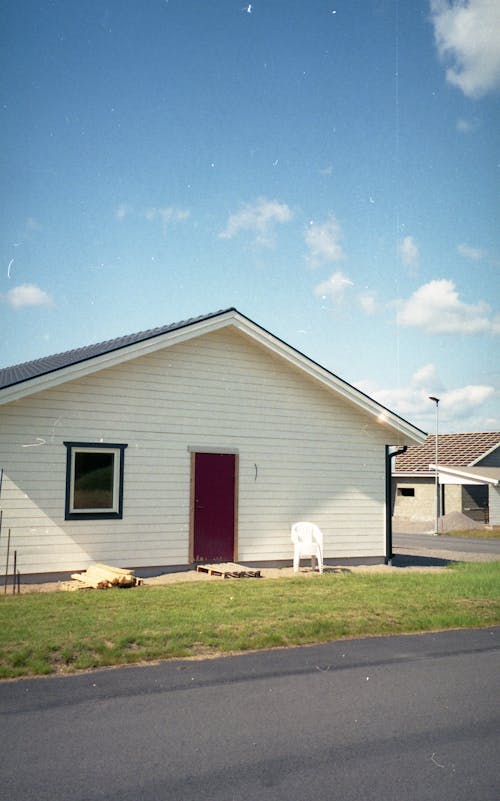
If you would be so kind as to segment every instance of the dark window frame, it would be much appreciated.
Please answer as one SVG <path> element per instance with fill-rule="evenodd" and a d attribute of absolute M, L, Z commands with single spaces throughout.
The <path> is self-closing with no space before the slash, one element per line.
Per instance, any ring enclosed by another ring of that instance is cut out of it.
<path fill-rule="evenodd" d="M 399 488 L 398 489 L 398 494 L 402 497 L 415 497 L 415 488 L 413 487 L 401 487 Z"/>
<path fill-rule="evenodd" d="M 66 462 L 65 516 L 65 520 L 72 520 L 123 519 L 124 455 L 124 451 L 129 446 L 126 444 L 86 442 L 76 442 L 72 441 L 63 443 L 67 449 Z M 113 499 L 115 508 L 111 510 L 89 510 L 75 511 L 72 502 L 72 490 L 74 486 L 73 467 L 73 452 L 94 450 L 105 453 L 111 451 L 117 454 L 117 466 L 115 463 L 115 475 L 117 473 L 117 497 Z"/>

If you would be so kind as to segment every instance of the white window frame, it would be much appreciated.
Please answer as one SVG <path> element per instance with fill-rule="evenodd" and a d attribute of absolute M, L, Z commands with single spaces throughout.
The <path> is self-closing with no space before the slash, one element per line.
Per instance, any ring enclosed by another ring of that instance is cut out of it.
<path fill-rule="evenodd" d="M 115 444 L 64 442 L 67 449 L 66 484 L 65 519 L 123 519 L 123 489 L 124 467 L 124 451 L 127 446 L 126 444 Z M 74 502 L 75 460 L 78 453 L 98 453 L 113 454 L 113 501 L 112 506 L 103 508 L 75 508 Z"/>

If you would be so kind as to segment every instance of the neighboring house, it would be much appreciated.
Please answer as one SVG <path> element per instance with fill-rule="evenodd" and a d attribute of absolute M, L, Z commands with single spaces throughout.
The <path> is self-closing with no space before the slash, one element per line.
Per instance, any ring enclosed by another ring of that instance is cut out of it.
<path fill-rule="evenodd" d="M 438 478 L 441 515 L 459 511 L 474 520 L 495 525 L 500 525 L 500 432 L 443 434 L 438 435 Z M 435 515 L 436 504 L 435 484 L 436 468 L 435 435 L 430 435 L 423 444 L 409 447 L 406 453 L 397 457 L 393 477 L 393 517 L 416 521 L 432 520 Z"/>
<path fill-rule="evenodd" d="M 325 560 L 379 561 L 384 558 L 386 513 L 385 484 L 386 446 L 424 442 L 424 433 L 233 309 L 0 370 L 0 466 L 4 471 L 0 505 L 3 511 L 0 570 L 5 563 L 6 530 L 10 528 L 21 574 L 60 573 L 83 569 L 94 561 L 139 569 L 143 575 L 203 560 L 255 563 L 292 559 L 290 524 L 308 518 L 323 528 Z"/>

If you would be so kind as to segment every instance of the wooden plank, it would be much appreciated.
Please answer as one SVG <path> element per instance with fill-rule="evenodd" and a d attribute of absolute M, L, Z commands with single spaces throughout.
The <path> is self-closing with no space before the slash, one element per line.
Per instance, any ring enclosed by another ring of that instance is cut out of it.
<path fill-rule="evenodd" d="M 260 578 L 261 574 L 260 570 L 251 569 L 244 566 L 233 563 L 219 563 L 221 564 L 203 565 L 197 565 L 197 571 L 207 573 L 211 576 L 218 576 L 224 578 Z"/>
<path fill-rule="evenodd" d="M 89 587 L 97 589 L 105 589 L 113 587 L 127 588 L 143 584 L 142 580 L 138 579 L 133 575 L 133 571 L 110 567 L 101 563 L 90 565 L 84 573 L 76 573 L 71 575 L 71 578 Z"/>
<path fill-rule="evenodd" d="M 92 581 L 104 582 L 108 585 L 112 586 L 119 585 L 120 577 L 115 574 L 111 573 L 105 569 L 101 569 L 95 565 L 92 565 L 87 568 L 85 575 L 89 581 L 94 580 Z"/>
<path fill-rule="evenodd" d="M 105 581 L 100 581 L 91 577 L 87 577 L 85 573 L 81 574 L 75 573 L 71 574 L 71 578 L 81 582 L 85 585 L 91 587 L 95 589 L 106 589 L 110 585 Z"/>
<path fill-rule="evenodd" d="M 97 563 L 88 567 L 85 575 L 90 579 L 107 582 L 109 586 L 115 586 L 126 587 L 135 586 L 137 581 L 132 571 L 123 570 L 119 568 L 115 569 L 103 564 Z"/>
<path fill-rule="evenodd" d="M 102 563 L 96 563 L 91 566 L 108 571 L 121 576 L 126 575 L 124 576 L 134 575 L 134 570 L 130 569 L 125 569 L 112 566 Z"/>
<path fill-rule="evenodd" d="M 95 581 L 87 579 L 85 573 L 81 574 L 72 574 L 73 581 L 60 582 L 59 589 L 65 591 L 72 591 L 98 589 L 105 589 L 110 587 L 109 583 L 97 582 L 97 587 Z M 122 583 L 114 586 L 122 587 L 143 586 L 145 580 L 134 577 L 134 584 Z"/>
<path fill-rule="evenodd" d="M 66 591 L 70 592 L 84 590 L 90 590 L 95 589 L 89 585 L 79 581 L 64 581 L 60 583 L 59 588 L 62 591 Z"/>

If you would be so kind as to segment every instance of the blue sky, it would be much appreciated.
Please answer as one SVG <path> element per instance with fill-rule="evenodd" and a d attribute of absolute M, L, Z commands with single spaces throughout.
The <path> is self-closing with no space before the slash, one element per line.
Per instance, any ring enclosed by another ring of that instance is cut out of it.
<path fill-rule="evenodd" d="M 262 0 L 249 4 L 235 0 L 91 0 L 87 2 L 8 0 L 2 4 L 1 36 L 2 103 L 1 166 L 4 201 L 0 209 L 0 364 L 4 366 L 232 306 L 425 430 L 434 430 L 434 407 L 428 396 L 439 395 L 441 429 L 447 431 L 500 430 L 499 307 L 500 238 L 498 221 L 500 45 L 500 0 L 330 0 Z"/>

